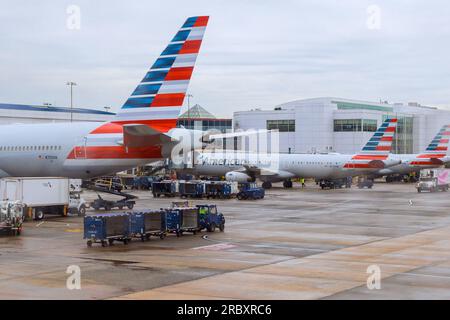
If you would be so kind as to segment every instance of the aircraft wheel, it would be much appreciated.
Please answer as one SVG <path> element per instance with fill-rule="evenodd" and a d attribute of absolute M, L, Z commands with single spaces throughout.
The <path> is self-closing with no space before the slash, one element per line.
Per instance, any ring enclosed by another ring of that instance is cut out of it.
<path fill-rule="evenodd" d="M 287 180 L 283 182 L 283 187 L 286 188 L 292 188 L 293 184 L 291 180 Z"/>
<path fill-rule="evenodd" d="M 263 182 L 262 186 L 264 189 L 268 189 L 272 188 L 272 183 L 270 181 L 267 181 Z"/>
<path fill-rule="evenodd" d="M 208 225 L 207 230 L 209 232 L 214 232 L 216 227 L 215 223 L 210 223 L 212 224 Z"/>

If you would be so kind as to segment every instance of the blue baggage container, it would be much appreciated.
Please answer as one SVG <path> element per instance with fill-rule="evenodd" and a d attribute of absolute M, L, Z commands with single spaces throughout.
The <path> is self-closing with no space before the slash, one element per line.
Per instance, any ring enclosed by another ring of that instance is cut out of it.
<path fill-rule="evenodd" d="M 142 190 L 142 189 L 146 190 L 150 190 L 152 186 L 152 184 L 155 180 L 156 179 L 152 176 L 141 176 L 137 177 L 134 177 L 133 182 L 133 188 L 136 189 Z"/>
<path fill-rule="evenodd" d="M 181 216 L 181 232 L 193 232 L 195 235 L 197 231 L 200 231 L 200 222 L 199 211 L 197 207 L 187 207 L 185 208 L 179 208 Z"/>
<path fill-rule="evenodd" d="M 130 215 L 130 232 L 133 237 L 139 237 L 142 241 L 150 239 L 150 236 L 159 236 L 162 240 L 165 236 L 166 229 L 165 218 L 165 213 L 162 209 L 158 211 L 154 211 L 132 212 Z"/>
<path fill-rule="evenodd" d="M 174 208 L 170 208 L 166 210 L 166 223 L 167 231 L 175 233 L 179 236 L 184 232 L 193 232 L 194 234 L 198 231 L 200 231 L 200 220 L 197 207 L 178 207 Z"/>
<path fill-rule="evenodd" d="M 166 209 L 165 213 L 166 231 L 169 232 L 176 233 L 177 237 L 178 235 L 179 237 L 182 224 L 182 216 L 180 211 L 178 208 Z"/>
<path fill-rule="evenodd" d="M 175 197 L 178 193 L 178 181 L 166 180 L 165 181 L 153 182 L 152 185 L 152 192 L 154 197 L 159 197 L 162 195 L 166 197 Z"/>
<path fill-rule="evenodd" d="M 181 197 L 185 197 L 185 198 L 189 197 L 194 198 L 199 198 L 203 197 L 205 190 L 205 186 L 204 182 L 198 181 L 184 181 L 179 183 L 179 193 Z"/>
<path fill-rule="evenodd" d="M 90 247 L 94 243 L 100 243 L 105 247 L 108 243 L 112 245 L 114 241 L 121 241 L 127 244 L 130 240 L 130 215 L 127 213 L 115 213 L 111 214 L 99 214 L 84 217 L 84 239 L 87 239 L 87 245 Z"/>
<path fill-rule="evenodd" d="M 234 196 L 238 192 L 237 187 L 234 182 L 222 181 L 211 181 L 213 182 L 206 183 L 205 186 L 205 193 L 207 198 L 213 198 L 228 199 Z"/>

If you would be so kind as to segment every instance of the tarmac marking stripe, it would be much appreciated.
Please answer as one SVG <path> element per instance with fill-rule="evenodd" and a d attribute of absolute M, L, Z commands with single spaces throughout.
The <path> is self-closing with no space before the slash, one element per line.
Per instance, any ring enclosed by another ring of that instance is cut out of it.
<path fill-rule="evenodd" d="M 236 245 L 228 243 L 219 243 L 221 244 L 217 244 L 211 245 L 203 246 L 192 248 L 194 250 L 208 250 L 217 251 L 230 249 L 236 247 Z"/>

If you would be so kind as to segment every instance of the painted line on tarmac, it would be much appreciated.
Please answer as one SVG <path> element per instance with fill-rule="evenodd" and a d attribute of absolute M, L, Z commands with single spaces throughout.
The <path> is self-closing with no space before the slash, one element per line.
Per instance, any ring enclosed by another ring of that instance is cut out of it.
<path fill-rule="evenodd" d="M 257 248 L 263 248 L 282 249 L 292 249 L 291 247 L 285 246 L 276 245 L 262 244 L 249 244 L 237 242 L 227 242 L 218 240 L 210 239 L 207 235 L 203 235 L 201 239 L 212 242 L 216 242 L 218 245 L 223 244 L 232 245 L 234 248 L 239 246 Z M 328 252 L 331 250 L 324 249 L 304 248 L 296 248 L 306 251 L 310 251 L 319 253 Z M 211 245 L 207 246 L 200 247 L 190 248 L 192 249 L 196 249 L 208 247 L 212 247 L 215 245 Z M 231 249 L 231 247 L 230 247 L 226 249 Z"/>

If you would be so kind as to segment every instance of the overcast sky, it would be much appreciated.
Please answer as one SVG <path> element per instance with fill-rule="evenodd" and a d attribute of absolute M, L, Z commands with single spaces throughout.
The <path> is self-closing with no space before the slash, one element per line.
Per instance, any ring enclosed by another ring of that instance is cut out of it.
<path fill-rule="evenodd" d="M 416 101 L 425 105 L 450 107 L 450 3 L 446 1 L 366 1 L 362 0 L 346 1 L 291 0 L 285 1 L 239 0 L 180 1 L 94 0 L 52 1 L 0 0 L 0 102 L 7 103 L 41 104 L 48 101 L 56 106 L 67 106 L 69 102 L 68 80 L 78 82 L 75 92 L 75 106 L 100 109 L 109 105 L 114 111 L 120 107 L 187 17 L 195 15 L 210 15 L 210 20 L 190 86 L 189 92 L 194 95 L 192 102 L 198 103 L 218 116 L 231 116 L 233 111 L 246 110 L 257 107 L 265 108 L 296 99 L 328 96 L 375 101 L 403 102 Z M 80 30 L 67 29 L 68 5 L 78 5 L 81 11 Z M 381 10 L 378 15 L 368 8 L 374 4 Z"/>

